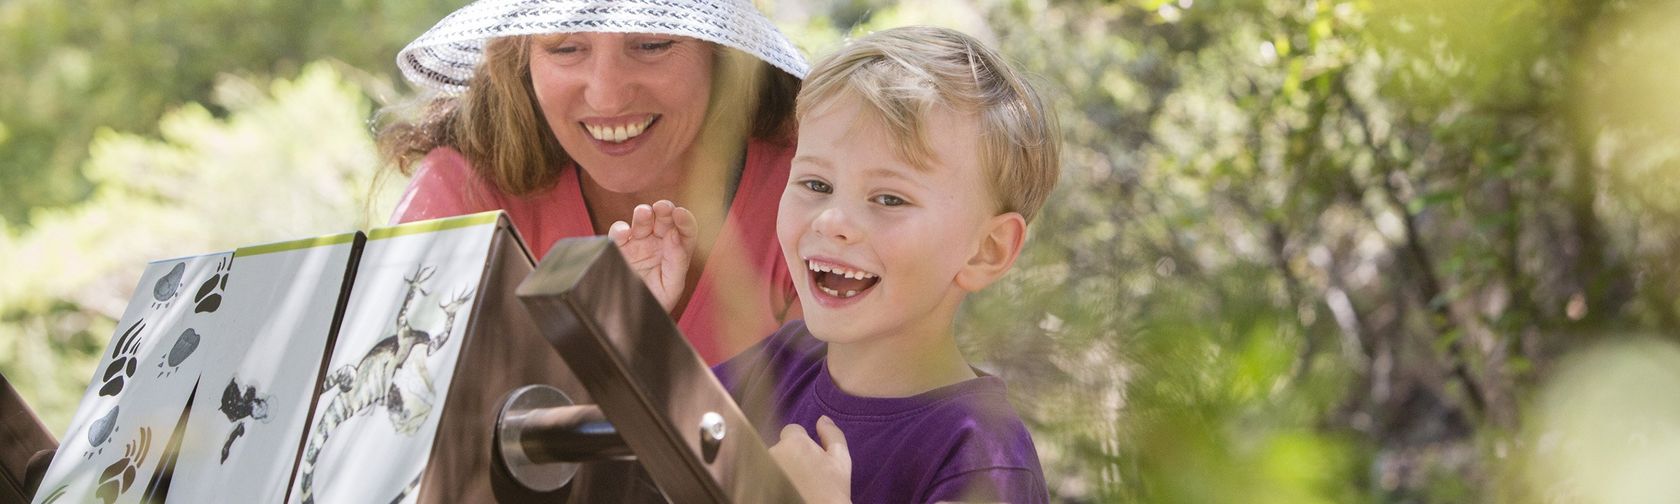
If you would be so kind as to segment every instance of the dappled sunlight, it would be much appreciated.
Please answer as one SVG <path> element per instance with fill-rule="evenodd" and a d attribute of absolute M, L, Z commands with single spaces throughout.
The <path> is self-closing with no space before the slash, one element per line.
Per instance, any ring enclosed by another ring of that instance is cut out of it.
<path fill-rule="evenodd" d="M 1680 374 L 1680 197 L 1680 57 L 1680 3 L 1664 0 L 1317 0 L 940 0 L 826 0 L 758 3 L 813 60 L 864 33 L 909 24 L 933 24 L 971 31 L 1032 75 L 1064 131 L 1063 174 L 1012 273 L 969 299 L 957 318 L 959 345 L 977 368 L 1003 378 L 1036 443 L 1053 500 L 1072 502 L 1417 502 L 1646 502 L 1680 494 L 1663 470 L 1680 463 Z M 56 433 L 63 430 L 139 274 L 151 260 L 383 224 L 404 180 L 373 181 L 381 163 L 370 135 L 375 107 L 399 99 L 391 57 L 401 43 L 457 5 L 345 3 L 330 22 L 277 3 L 251 14 L 192 0 L 173 8 L 196 20 L 234 18 L 260 27 L 269 42 L 233 41 L 219 30 L 178 34 L 177 18 L 100 0 L 110 15 L 64 20 L 53 0 L 20 0 L 0 5 L 0 29 L 38 23 L 51 30 L 0 30 L 0 86 L 0 139 L 0 265 L 0 368 Z M 91 44 L 68 38 L 93 24 L 111 28 Z M 754 298 L 731 298 L 729 313 L 753 313 Z M 134 40 L 107 58 L 117 34 Z M 15 44 L 27 32 L 47 45 Z"/>
<path fill-rule="evenodd" d="M 1639 339 L 1598 346 L 1564 359 L 1535 395 L 1520 435 L 1494 447 L 1496 462 L 1507 472 L 1501 502 L 1512 503 L 1568 502 L 1597 504 L 1667 501 L 1680 494 L 1680 479 L 1672 478 L 1672 468 L 1680 463 L 1680 397 L 1673 392 L 1680 389 L 1680 347 L 1669 341 Z"/>
<path fill-rule="evenodd" d="M 0 289 L 5 318 L 0 320 L 0 364 L 25 397 L 39 406 L 41 415 L 55 433 L 64 430 L 78 394 L 60 395 L 86 386 L 90 369 L 148 261 L 299 237 L 345 232 L 383 219 L 369 213 L 372 208 L 389 208 L 396 185 L 375 193 L 369 190 L 375 158 L 364 118 L 371 105 L 329 65 L 312 66 L 295 80 L 260 84 L 231 78 L 222 85 L 243 98 L 224 105 L 231 111 L 227 119 L 214 118 L 201 106 L 188 104 L 161 119 L 161 139 L 105 130 L 94 143 L 84 172 L 100 189 L 88 200 L 73 206 L 37 210 L 28 228 L 10 230 L 0 245 L 0 264 L 22 265 Z M 52 344 L 73 347 L 70 353 L 48 351 Z"/>

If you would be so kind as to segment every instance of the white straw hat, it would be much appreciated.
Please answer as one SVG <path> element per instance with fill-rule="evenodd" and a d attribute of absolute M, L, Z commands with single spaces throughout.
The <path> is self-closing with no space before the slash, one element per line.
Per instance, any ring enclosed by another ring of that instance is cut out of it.
<path fill-rule="evenodd" d="M 653 33 L 691 37 L 743 50 L 802 80 L 809 66 L 790 41 L 747 0 L 479 0 L 448 15 L 398 53 L 396 62 L 404 75 L 411 83 L 451 95 L 463 93 L 482 57 L 486 40 L 506 36 L 586 32 Z"/>

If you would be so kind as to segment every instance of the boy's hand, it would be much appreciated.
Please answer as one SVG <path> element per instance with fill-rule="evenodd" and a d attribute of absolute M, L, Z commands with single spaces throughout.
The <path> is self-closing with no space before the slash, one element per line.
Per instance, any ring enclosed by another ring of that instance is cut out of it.
<path fill-rule="evenodd" d="M 789 478 L 802 498 L 809 503 L 818 504 L 850 502 L 850 478 L 852 463 L 843 433 L 830 418 L 823 415 L 815 425 L 824 446 L 819 446 L 809 437 L 804 428 L 796 424 L 787 425 L 782 431 L 779 442 L 768 450 L 773 458 Z"/>
<path fill-rule="evenodd" d="M 671 312 L 684 293 L 687 271 L 697 245 L 697 225 L 693 213 L 666 200 L 661 200 L 651 205 L 638 205 L 633 211 L 631 222 L 617 221 L 610 226 L 607 234 L 620 249 L 631 268 L 638 273 L 666 311 Z"/>

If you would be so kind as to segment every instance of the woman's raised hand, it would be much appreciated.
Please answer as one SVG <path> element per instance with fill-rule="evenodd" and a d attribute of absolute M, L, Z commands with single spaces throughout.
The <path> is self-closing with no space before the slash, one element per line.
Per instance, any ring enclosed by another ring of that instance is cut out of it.
<path fill-rule="evenodd" d="M 671 312 L 684 293 L 687 272 L 697 245 L 697 223 L 692 213 L 665 199 L 650 205 L 639 205 L 633 210 L 631 222 L 617 221 L 610 226 L 607 234 L 620 249 L 632 269 L 639 275 L 667 312 Z"/>

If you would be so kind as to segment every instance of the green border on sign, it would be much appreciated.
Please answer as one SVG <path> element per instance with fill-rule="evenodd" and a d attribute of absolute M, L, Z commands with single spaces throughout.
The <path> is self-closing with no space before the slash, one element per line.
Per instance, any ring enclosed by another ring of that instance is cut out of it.
<path fill-rule="evenodd" d="M 457 217 L 416 222 L 389 227 L 373 228 L 366 233 L 369 241 L 415 234 L 420 234 L 495 223 L 502 211 L 490 211 Z"/>
<path fill-rule="evenodd" d="M 341 244 L 353 241 L 356 233 L 355 232 L 273 243 L 239 248 L 234 251 L 234 257 L 245 257 L 280 252 Z"/>

